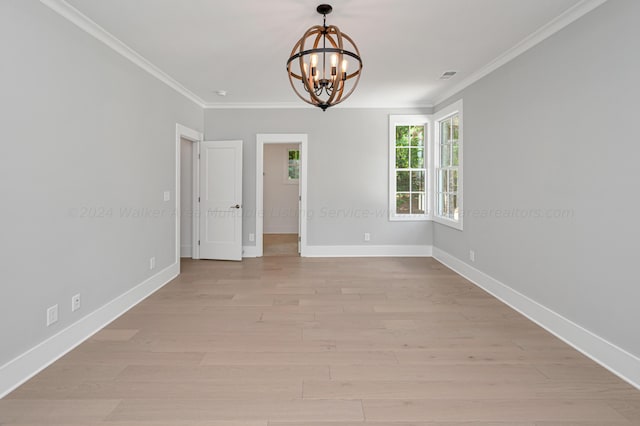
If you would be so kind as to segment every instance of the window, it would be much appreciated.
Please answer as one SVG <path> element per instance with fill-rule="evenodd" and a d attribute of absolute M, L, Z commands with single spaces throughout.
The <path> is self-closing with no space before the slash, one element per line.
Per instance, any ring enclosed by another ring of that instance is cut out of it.
<path fill-rule="evenodd" d="M 287 149 L 287 158 L 285 176 L 285 183 L 295 184 L 299 184 L 300 164 L 300 153 L 299 149 Z"/>
<path fill-rule="evenodd" d="M 459 101 L 444 110 L 439 112 L 435 120 L 435 199 L 434 220 L 462 230 L 462 106 L 463 102 Z"/>
<path fill-rule="evenodd" d="M 428 214 L 428 158 L 429 147 L 428 140 L 428 116 L 390 116 L 390 220 L 428 220 Z"/>
<path fill-rule="evenodd" d="M 461 100 L 432 115 L 391 115 L 389 120 L 389 220 L 432 220 L 461 230 L 463 217 L 462 202 L 462 171 L 463 151 L 462 102 Z"/>

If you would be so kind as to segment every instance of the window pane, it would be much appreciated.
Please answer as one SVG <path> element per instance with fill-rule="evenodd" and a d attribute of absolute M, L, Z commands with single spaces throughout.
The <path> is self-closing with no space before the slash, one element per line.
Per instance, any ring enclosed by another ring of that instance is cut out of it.
<path fill-rule="evenodd" d="M 457 195 L 451 194 L 450 196 L 451 202 L 451 206 L 450 217 L 455 220 L 458 220 L 459 216 L 458 202 L 458 198 Z"/>
<path fill-rule="evenodd" d="M 424 191 L 425 183 L 425 172 L 423 171 L 412 171 L 411 174 L 411 192 L 422 192 Z"/>
<path fill-rule="evenodd" d="M 409 127 L 411 126 L 396 126 L 396 146 L 408 146 L 409 144 Z"/>
<path fill-rule="evenodd" d="M 425 212 L 425 194 L 423 193 L 419 193 L 417 194 L 411 194 L 411 214 L 424 214 Z"/>
<path fill-rule="evenodd" d="M 443 216 L 448 217 L 450 217 L 451 211 L 450 198 L 450 194 L 445 193 L 444 196 L 443 212 Z"/>
<path fill-rule="evenodd" d="M 409 148 L 397 148 L 396 151 L 396 168 L 398 169 L 409 168 Z"/>
<path fill-rule="evenodd" d="M 454 140 L 458 140 L 459 138 L 459 119 L 458 115 L 457 115 L 452 118 L 453 134 L 453 138 Z"/>
<path fill-rule="evenodd" d="M 411 168 L 424 168 L 424 148 L 411 148 Z"/>
<path fill-rule="evenodd" d="M 401 192 L 409 192 L 410 190 L 410 172 L 408 171 L 397 171 L 396 174 L 397 174 L 396 179 L 396 191 Z"/>
<path fill-rule="evenodd" d="M 299 179 L 299 165 L 297 160 L 293 160 L 289 162 L 288 171 L 288 177 L 290 180 L 294 180 Z"/>
<path fill-rule="evenodd" d="M 291 149 L 292 150 L 288 150 L 288 176 L 287 176 L 289 180 L 299 180 L 299 158 L 300 154 L 299 150 L 295 150 Z"/>
<path fill-rule="evenodd" d="M 444 214 L 445 196 L 445 194 L 443 193 L 438 193 L 437 198 L 437 214 L 441 216 L 445 215 Z"/>
<path fill-rule="evenodd" d="M 396 194 L 396 213 L 399 214 L 409 214 L 410 212 L 410 201 L 409 194 Z"/>
<path fill-rule="evenodd" d="M 451 128 L 451 122 L 448 120 L 446 120 L 440 123 L 440 142 L 441 144 L 448 143 L 450 138 Z"/>
<path fill-rule="evenodd" d="M 411 146 L 424 146 L 424 126 L 411 126 L 410 131 L 410 138 Z"/>
<path fill-rule="evenodd" d="M 456 143 L 452 145 L 452 165 L 454 166 L 458 166 L 459 164 L 459 147 L 458 143 Z"/>
<path fill-rule="evenodd" d="M 448 186 L 448 191 L 451 192 L 457 192 L 458 188 L 458 170 L 450 170 L 448 174 L 449 175 Z"/>
<path fill-rule="evenodd" d="M 441 192 L 447 192 L 448 190 L 447 186 L 448 180 L 448 171 L 446 170 L 438 170 L 437 185 L 438 191 Z"/>
<path fill-rule="evenodd" d="M 448 167 L 450 164 L 450 153 L 451 145 L 449 144 L 441 144 L 440 147 L 440 166 L 444 167 Z"/>

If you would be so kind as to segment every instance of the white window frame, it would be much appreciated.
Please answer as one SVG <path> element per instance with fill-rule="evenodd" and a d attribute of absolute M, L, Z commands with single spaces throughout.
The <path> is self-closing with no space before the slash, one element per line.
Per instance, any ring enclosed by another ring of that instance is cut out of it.
<path fill-rule="evenodd" d="M 433 221 L 463 231 L 463 218 L 464 214 L 463 203 L 463 173 L 464 151 L 463 146 L 464 136 L 463 101 L 462 98 L 432 115 L 389 115 L 389 179 L 388 183 L 389 191 L 388 208 L 390 221 Z M 425 214 L 396 214 L 396 152 L 395 127 L 401 125 L 422 125 L 426 126 L 425 137 L 425 167 L 426 171 L 425 175 L 426 183 L 425 190 L 427 201 Z M 457 114 L 459 118 L 458 153 L 458 188 L 457 197 L 459 214 L 457 220 L 437 215 L 436 203 L 437 190 L 436 171 L 440 162 L 439 154 L 440 136 L 440 123 Z"/>
<path fill-rule="evenodd" d="M 432 194 L 431 192 L 434 187 L 431 182 L 432 178 L 432 154 L 433 150 L 432 143 L 432 121 L 430 115 L 389 115 L 389 198 L 388 202 L 389 210 L 389 221 L 427 221 L 432 219 L 431 215 L 432 207 Z M 426 205 L 424 214 L 397 214 L 396 209 L 396 149 L 395 132 L 396 126 L 405 126 L 403 125 L 416 126 L 425 126 L 425 131 L 424 135 L 425 139 L 424 151 L 425 155 L 425 189 Z"/>
<path fill-rule="evenodd" d="M 464 151 L 463 146 L 464 136 L 463 101 L 461 99 L 437 112 L 433 117 L 433 145 L 432 158 L 433 162 L 432 167 L 434 172 L 433 177 L 431 182 L 432 188 L 431 192 L 433 205 L 432 215 L 433 221 L 459 230 L 463 230 L 463 221 L 464 213 L 463 204 L 464 200 L 463 193 L 463 172 Z M 458 187 L 457 194 L 458 218 L 457 220 L 438 215 L 437 194 L 438 194 L 436 170 L 439 168 L 440 160 L 440 123 L 445 120 L 450 118 L 457 114 L 459 118 L 458 141 Z"/>

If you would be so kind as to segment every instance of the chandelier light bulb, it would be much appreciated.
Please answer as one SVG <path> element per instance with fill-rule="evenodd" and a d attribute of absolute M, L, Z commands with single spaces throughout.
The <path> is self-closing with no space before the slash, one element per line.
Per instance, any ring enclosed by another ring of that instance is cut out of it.
<path fill-rule="evenodd" d="M 335 79 L 337 75 L 337 63 L 338 59 L 336 54 L 332 54 L 334 55 L 331 55 L 331 71 L 330 69 L 331 78 L 335 80 Z"/>

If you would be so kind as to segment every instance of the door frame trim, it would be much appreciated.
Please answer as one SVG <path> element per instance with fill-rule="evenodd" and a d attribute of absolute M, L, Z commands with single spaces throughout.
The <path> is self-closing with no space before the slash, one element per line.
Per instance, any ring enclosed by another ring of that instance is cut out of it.
<path fill-rule="evenodd" d="M 200 211 L 197 200 L 199 192 L 199 164 L 198 157 L 200 149 L 200 143 L 203 139 L 204 134 L 176 122 L 175 181 L 175 194 L 174 201 L 176 246 L 175 251 L 175 260 L 179 268 L 181 255 L 180 257 L 181 247 L 180 234 L 181 214 L 181 196 L 180 192 L 181 186 L 181 140 L 184 139 L 193 142 L 192 175 L 192 211 L 194 215 L 192 222 L 192 259 L 199 259 L 199 247 L 197 243 L 199 232 L 199 221 L 196 220 L 195 213 Z"/>
<path fill-rule="evenodd" d="M 300 223 L 300 256 L 304 257 L 306 252 L 307 244 L 307 178 L 308 134 L 271 134 L 257 133 L 256 138 L 256 222 L 255 230 L 256 252 L 256 257 L 263 257 L 264 203 L 264 144 L 299 144 L 301 157 L 300 168 L 300 182 L 299 180 L 301 198 L 300 203 L 299 219 Z"/>

